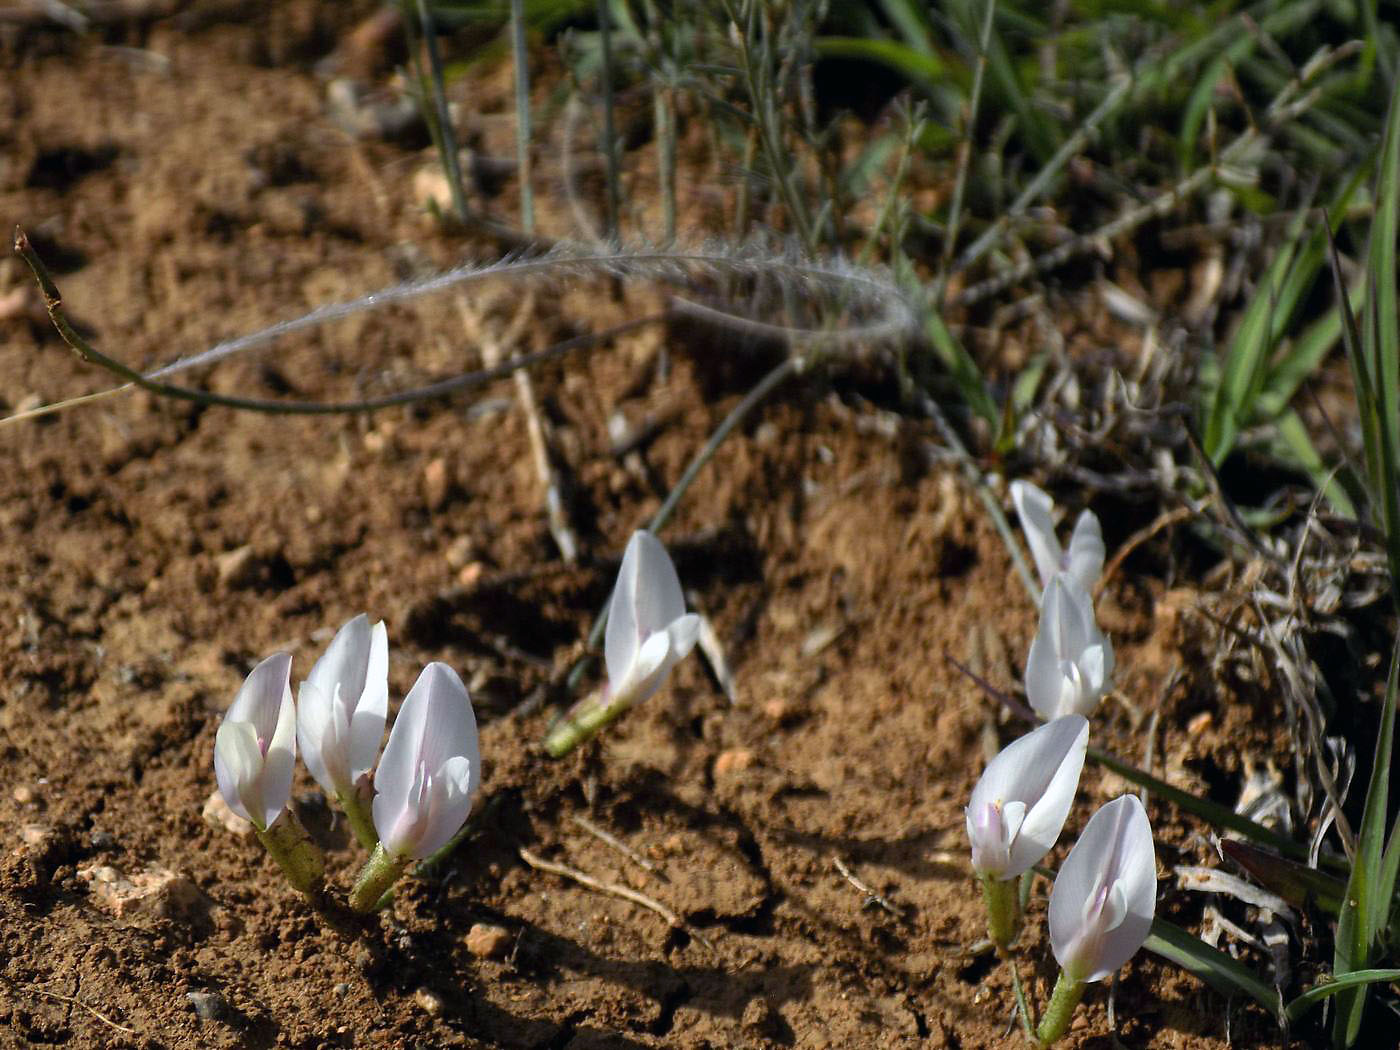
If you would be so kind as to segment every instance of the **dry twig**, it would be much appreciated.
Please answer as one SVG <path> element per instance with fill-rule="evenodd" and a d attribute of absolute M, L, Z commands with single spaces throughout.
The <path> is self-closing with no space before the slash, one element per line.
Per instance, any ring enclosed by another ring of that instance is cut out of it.
<path fill-rule="evenodd" d="M 618 897 L 648 909 L 665 919 L 671 927 L 683 930 L 707 948 L 713 951 L 714 945 L 701 934 L 687 924 L 672 910 L 657 900 L 629 887 L 614 883 L 606 883 L 584 872 L 566 865 L 544 859 L 524 847 L 519 847 L 518 852 L 520 857 L 530 867 L 574 881 L 594 891 Z"/>
<path fill-rule="evenodd" d="M 578 815 L 572 815 L 570 818 L 573 823 L 592 835 L 642 869 L 664 881 L 669 881 L 657 867 L 615 836 L 586 818 Z"/>

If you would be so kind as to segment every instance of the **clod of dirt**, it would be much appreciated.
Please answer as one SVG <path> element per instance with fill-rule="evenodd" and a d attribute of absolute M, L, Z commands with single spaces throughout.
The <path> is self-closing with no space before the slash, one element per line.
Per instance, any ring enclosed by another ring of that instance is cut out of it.
<path fill-rule="evenodd" d="M 253 833 L 253 825 L 246 819 L 233 812 L 217 789 L 211 793 L 202 810 L 201 816 L 206 824 L 216 829 L 223 829 L 241 838 L 249 836 Z"/>
<path fill-rule="evenodd" d="M 512 935 L 505 928 L 497 925 L 477 923 L 470 928 L 466 938 L 466 946 L 469 953 L 478 958 L 499 958 L 506 955 L 512 943 Z"/>
<path fill-rule="evenodd" d="M 748 1002 L 744 1010 L 741 1022 L 746 1031 L 761 1037 L 770 1037 L 777 1032 L 779 1019 L 770 1003 L 762 997 L 755 997 Z"/>
<path fill-rule="evenodd" d="M 186 998 L 191 1004 L 196 1014 L 201 1021 L 217 1021 L 226 1018 L 229 1013 L 229 1005 L 226 999 L 218 992 L 205 991 L 192 991 L 186 993 Z"/>
<path fill-rule="evenodd" d="M 110 865 L 88 865 L 77 868 L 77 877 L 88 884 L 93 900 L 118 919 L 188 919 L 197 917 L 207 909 L 209 903 L 189 878 L 161 867 L 153 867 L 128 877 Z"/>

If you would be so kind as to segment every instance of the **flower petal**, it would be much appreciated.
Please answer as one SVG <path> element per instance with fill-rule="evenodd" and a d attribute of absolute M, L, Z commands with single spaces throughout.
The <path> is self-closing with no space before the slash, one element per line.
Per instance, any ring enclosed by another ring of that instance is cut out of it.
<path fill-rule="evenodd" d="M 372 627 L 363 691 L 351 717 L 349 753 L 350 775 L 352 783 L 373 768 L 384 736 L 388 702 L 388 651 L 387 634 L 384 624 L 381 620 Z"/>
<path fill-rule="evenodd" d="M 297 714 L 297 740 L 302 758 L 313 778 L 328 794 L 334 795 L 338 789 L 323 757 L 325 750 L 334 746 L 333 712 L 330 699 L 308 678 L 300 684 L 298 691 Z"/>
<path fill-rule="evenodd" d="M 265 826 L 270 826 L 289 802 L 296 755 L 296 713 L 289 682 L 285 677 L 281 683 L 282 695 L 276 727 L 264 756 L 261 791 Z M 286 672 L 290 672 L 290 658 L 288 658 Z"/>
<path fill-rule="evenodd" d="M 445 763 L 433 777 L 428 819 L 421 831 L 412 853 L 415 859 L 422 859 L 432 855 L 444 846 L 461 830 L 471 812 L 476 786 L 476 768 L 467 757 L 455 756 Z"/>
<path fill-rule="evenodd" d="M 1036 789 L 1033 795 L 1023 796 L 1030 806 L 1018 834 L 1013 837 L 1010 850 L 1010 870 L 1019 875 L 1043 859 L 1058 839 L 1073 803 L 1086 755 L 1089 730 L 1087 719 L 1078 714 L 1070 714 L 1053 721 L 1032 733 L 1045 732 L 1045 738 L 1038 753 L 1027 753 L 1025 760 L 1031 787 Z M 1047 770 L 1054 771 L 1044 780 Z"/>
<path fill-rule="evenodd" d="M 225 716 L 226 720 L 252 723 L 258 740 L 269 741 L 276 731 L 282 707 L 283 693 L 288 692 L 292 658 L 289 653 L 279 652 L 261 661 L 247 676 Z"/>
<path fill-rule="evenodd" d="M 1068 549 L 1064 557 L 1064 569 L 1088 591 L 1092 591 L 1101 575 L 1105 558 L 1105 548 L 1100 523 L 1096 515 L 1086 509 L 1080 514 L 1071 537 Z"/>
<path fill-rule="evenodd" d="M 454 800 L 454 791 L 475 791 L 475 780 L 458 777 L 480 769 L 477 727 L 468 692 L 456 672 L 445 664 L 436 661 L 425 667 L 403 703 L 375 775 L 376 796 L 371 807 L 375 824 L 386 849 L 401 855 L 426 856 L 422 848 L 425 834 L 437 834 L 450 817 L 435 817 L 435 807 Z M 438 772 L 446 769 L 454 787 L 439 784 Z M 456 832 L 454 827 L 442 841 Z"/>
<path fill-rule="evenodd" d="M 1009 840 L 1003 851 L 994 851 L 985 843 L 980 848 L 988 853 L 1007 852 L 1008 866 L 1000 870 L 978 869 L 999 879 L 1015 878 L 1040 860 L 1054 844 L 1071 807 L 1084 760 L 1088 736 L 1088 721 L 1081 716 L 1072 715 L 1047 723 L 1008 745 L 990 762 L 972 792 L 968 807 L 970 832 L 978 817 L 989 806 L 998 806 L 1004 815 L 997 825 Z M 1026 812 L 1014 838 L 1010 835 L 1008 802 L 1024 803 Z"/>
<path fill-rule="evenodd" d="M 1062 569 L 1063 550 L 1055 532 L 1052 514 L 1053 502 L 1047 493 L 1027 481 L 1017 480 L 1010 485 L 1013 502 L 1041 579 L 1042 587 L 1048 587 L 1051 580 Z"/>
<path fill-rule="evenodd" d="M 365 689 L 367 664 L 371 645 L 371 631 L 368 616 L 362 613 L 345 623 L 337 632 L 326 650 L 313 666 L 306 680 L 314 684 L 328 697 L 334 697 L 337 683 L 348 708 L 352 713 Z"/>
<path fill-rule="evenodd" d="M 214 752 L 214 762 L 216 778 L 221 795 L 231 810 L 240 816 L 255 823 L 262 818 L 259 784 L 263 769 L 263 755 L 258 745 L 256 730 L 250 722 L 229 720 L 227 716 L 217 729 Z"/>
<path fill-rule="evenodd" d="M 1149 933 L 1155 908 L 1156 867 L 1151 828 L 1146 814 L 1136 796 L 1125 795 L 1107 804 L 1094 814 L 1056 876 L 1049 904 L 1050 935 L 1055 957 L 1070 978 L 1087 982 L 1100 980 L 1117 970 L 1139 949 Z M 1102 896 L 1102 901 L 1094 908 L 1087 907 Z"/>
<path fill-rule="evenodd" d="M 625 551 L 616 586 L 610 603 L 605 641 L 605 659 L 610 680 L 619 681 L 626 677 L 638 650 L 648 636 L 685 614 L 684 597 L 675 567 L 661 542 L 649 532 L 640 530 L 634 533 Z"/>
<path fill-rule="evenodd" d="M 375 796 L 373 804 L 374 821 L 381 838 L 385 838 L 387 825 L 381 822 L 381 812 L 392 822 L 406 803 L 413 788 L 420 764 L 420 747 L 427 716 L 428 686 L 428 672 L 425 668 L 401 705 L 374 777 Z"/>

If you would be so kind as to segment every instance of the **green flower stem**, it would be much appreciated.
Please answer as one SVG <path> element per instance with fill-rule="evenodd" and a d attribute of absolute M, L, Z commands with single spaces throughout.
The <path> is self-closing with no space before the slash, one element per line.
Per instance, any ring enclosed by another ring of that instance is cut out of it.
<path fill-rule="evenodd" d="M 267 829 L 253 828 L 259 839 L 295 889 L 308 896 L 314 897 L 319 891 L 324 871 L 324 854 L 310 838 L 304 827 L 291 809 L 287 808 Z"/>
<path fill-rule="evenodd" d="M 367 850 L 374 850 L 379 842 L 378 835 L 373 822 L 371 811 L 365 800 L 358 791 L 352 790 L 348 792 L 337 792 L 336 798 L 357 841 Z"/>
<path fill-rule="evenodd" d="M 983 875 L 980 880 L 988 914 L 988 936 L 996 947 L 1004 952 L 1015 941 L 1020 931 L 1022 918 L 1017 883 L 1015 879 L 1002 881 Z"/>
<path fill-rule="evenodd" d="M 596 693 L 584 699 L 554 725 L 546 736 L 544 747 L 551 757 L 560 758 L 591 738 L 622 715 L 631 706 L 630 697 L 604 698 L 601 693 Z"/>
<path fill-rule="evenodd" d="M 1075 1009 L 1079 1003 L 1087 986 L 1084 982 L 1075 981 L 1061 971 L 1051 997 L 1036 1033 L 1036 1037 L 1041 1047 L 1048 1047 L 1062 1037 L 1067 1030 Z"/>
<path fill-rule="evenodd" d="M 381 843 L 376 845 L 372 854 L 358 876 L 349 898 L 350 907 L 356 912 L 366 914 L 375 911 L 392 886 L 411 863 L 412 857 L 399 857 L 388 853 Z"/>

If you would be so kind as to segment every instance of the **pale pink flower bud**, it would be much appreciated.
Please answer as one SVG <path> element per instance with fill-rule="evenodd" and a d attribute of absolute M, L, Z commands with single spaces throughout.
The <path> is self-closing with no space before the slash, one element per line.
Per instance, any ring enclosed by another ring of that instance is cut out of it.
<path fill-rule="evenodd" d="M 1056 535 L 1052 514 L 1053 502 L 1048 494 L 1034 485 L 1018 479 L 1010 485 L 1013 500 L 1043 586 L 1047 588 L 1057 573 L 1068 573 L 1087 591 L 1092 591 L 1102 572 L 1105 556 L 1105 549 L 1100 524 L 1096 516 L 1086 508 L 1077 520 L 1068 549 L 1062 547 Z"/>
<path fill-rule="evenodd" d="M 1086 754 L 1089 726 L 1085 717 L 1070 715 L 1045 724 L 1010 744 L 990 762 L 973 791 L 966 812 L 966 825 L 972 849 L 972 866 L 977 873 L 1001 881 L 1016 878 L 1040 861 L 1055 843 L 1071 808 Z"/>
<path fill-rule="evenodd" d="M 288 803 L 296 754 L 296 717 L 289 681 L 292 657 L 288 653 L 277 653 L 262 661 L 250 672 L 216 732 L 214 763 L 218 788 L 229 808 L 264 832 L 279 816 Z"/>
<path fill-rule="evenodd" d="M 1149 934 L 1155 911 L 1156 865 L 1152 833 L 1145 811 L 1136 796 L 1124 795 L 1106 804 L 1093 815 L 1056 875 L 1049 903 L 1049 929 L 1053 952 L 1067 978 L 1076 982 L 1096 982 L 1118 970 L 1137 952 Z"/>
<path fill-rule="evenodd" d="M 698 638 L 700 620 L 696 614 L 687 614 L 679 578 L 672 562 L 660 541 L 648 531 L 635 531 L 625 551 L 615 589 L 610 601 L 605 640 L 605 660 L 609 677 L 608 692 L 610 702 L 633 704 L 643 701 L 657 691 L 672 668 L 691 651 Z"/>
<path fill-rule="evenodd" d="M 1039 627 L 1030 649 L 1025 672 L 1025 689 L 1032 708 L 1045 719 L 1053 719 L 1070 713 L 1089 715 L 1108 688 L 1116 664 L 1111 643 L 1097 625 L 1091 598 L 1075 578 L 1066 572 L 1050 579 L 1042 597 Z"/>
<path fill-rule="evenodd" d="M 422 859 L 438 851 L 462 828 L 471 810 L 480 779 L 480 761 L 477 726 L 467 689 L 456 672 L 440 661 L 428 664 L 406 697 L 396 719 L 373 781 L 377 792 L 372 805 L 373 821 L 384 850 L 395 857 Z"/>
<path fill-rule="evenodd" d="M 330 795 L 343 796 L 351 794 L 360 778 L 373 768 L 384 733 L 388 699 L 388 659 L 387 636 L 383 622 L 372 625 L 363 613 L 343 625 L 301 685 L 298 697 L 297 737 L 303 760 L 314 778 Z"/>

